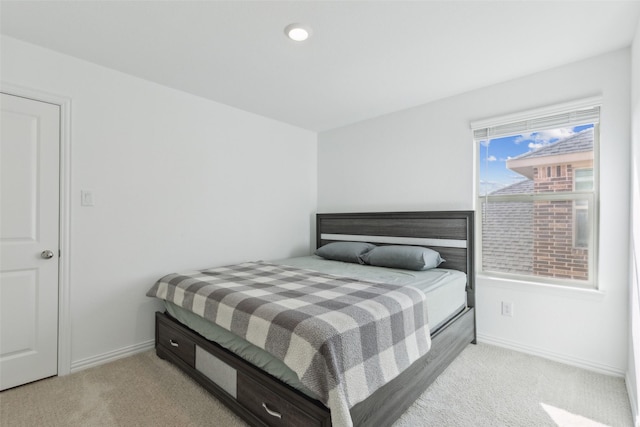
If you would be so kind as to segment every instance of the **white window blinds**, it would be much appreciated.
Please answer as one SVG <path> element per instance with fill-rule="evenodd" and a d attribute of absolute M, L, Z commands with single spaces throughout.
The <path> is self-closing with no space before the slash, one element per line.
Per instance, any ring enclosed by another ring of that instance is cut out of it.
<path fill-rule="evenodd" d="M 601 98 L 597 97 L 541 109 L 482 121 L 472 122 L 471 127 L 476 141 L 495 138 L 523 133 L 528 133 L 547 129 L 569 127 L 599 122 Z"/>

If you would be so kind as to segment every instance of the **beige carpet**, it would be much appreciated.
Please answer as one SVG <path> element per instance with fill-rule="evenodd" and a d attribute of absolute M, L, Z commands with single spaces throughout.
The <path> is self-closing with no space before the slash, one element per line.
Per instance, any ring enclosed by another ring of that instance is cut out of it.
<path fill-rule="evenodd" d="M 446 426 L 550 426 L 571 427 L 610 426 L 632 426 L 630 408 L 623 379 L 602 375 L 512 351 L 484 344 L 468 346 L 460 356 L 396 423 L 393 427 Z M 0 423 L 2 427 L 25 426 L 88 426 L 207 426 L 242 427 L 246 425 L 199 386 L 167 362 L 161 360 L 151 351 L 67 376 L 51 378 L 0 393 Z"/>

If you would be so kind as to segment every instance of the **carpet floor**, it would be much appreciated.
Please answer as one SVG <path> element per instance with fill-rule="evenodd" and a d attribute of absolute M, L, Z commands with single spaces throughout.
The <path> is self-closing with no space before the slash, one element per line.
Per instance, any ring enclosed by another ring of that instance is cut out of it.
<path fill-rule="evenodd" d="M 557 426 L 561 427 L 632 426 L 631 411 L 623 379 L 599 374 L 537 357 L 485 344 L 468 346 L 430 388 L 426 390 L 393 427 L 498 426 Z M 201 426 L 246 427 L 245 423 L 189 378 L 167 362 L 156 357 L 153 350 L 66 376 L 46 379 L 0 393 L 0 424 L 4 427 L 40 426 L 44 427 L 159 426 Z"/>

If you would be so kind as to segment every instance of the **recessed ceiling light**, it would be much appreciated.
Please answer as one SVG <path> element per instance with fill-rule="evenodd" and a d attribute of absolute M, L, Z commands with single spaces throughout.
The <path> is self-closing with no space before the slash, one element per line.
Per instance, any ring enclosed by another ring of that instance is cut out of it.
<path fill-rule="evenodd" d="M 309 28 L 301 24 L 294 23 L 285 27 L 285 34 L 291 39 L 295 41 L 305 41 L 309 37 L 311 32 Z"/>

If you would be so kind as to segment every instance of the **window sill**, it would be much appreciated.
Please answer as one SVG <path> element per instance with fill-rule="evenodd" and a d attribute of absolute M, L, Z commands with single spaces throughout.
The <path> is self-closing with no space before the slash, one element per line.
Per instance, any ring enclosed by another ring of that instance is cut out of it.
<path fill-rule="evenodd" d="M 574 287 L 555 284 L 536 282 L 519 279 L 515 279 L 499 277 L 484 273 L 478 273 L 476 276 L 476 285 L 479 287 L 488 287 L 529 292 L 540 294 L 541 293 L 557 296 L 562 296 L 586 300 L 597 301 L 603 300 L 606 294 L 602 290 L 596 289 Z"/>

